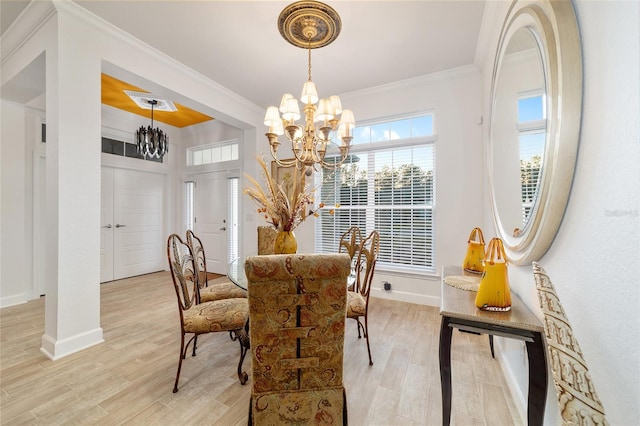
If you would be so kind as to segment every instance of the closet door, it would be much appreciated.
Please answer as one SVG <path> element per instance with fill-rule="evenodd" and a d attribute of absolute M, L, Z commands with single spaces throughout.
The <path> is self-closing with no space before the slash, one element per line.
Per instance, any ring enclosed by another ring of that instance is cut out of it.
<path fill-rule="evenodd" d="M 102 167 L 101 172 L 101 210 L 100 249 L 100 282 L 113 281 L 113 234 L 114 233 L 113 222 L 114 172 L 113 168 Z"/>
<path fill-rule="evenodd" d="M 163 270 L 163 252 L 166 257 L 166 245 L 163 236 L 164 187 L 165 175 L 127 170 L 116 169 L 114 176 L 114 248 L 114 279 L 118 279 Z"/>
<path fill-rule="evenodd" d="M 109 281 L 163 270 L 166 262 L 166 244 L 163 233 L 164 213 L 164 175 L 130 170 L 116 169 L 104 167 L 102 171 L 101 240 L 101 282 Z"/>

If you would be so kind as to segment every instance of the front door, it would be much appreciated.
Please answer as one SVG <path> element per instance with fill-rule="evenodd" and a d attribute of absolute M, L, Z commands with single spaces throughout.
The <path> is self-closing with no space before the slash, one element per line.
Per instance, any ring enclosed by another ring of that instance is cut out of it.
<path fill-rule="evenodd" d="M 226 172 L 212 172 L 198 175 L 194 195 L 194 232 L 202 241 L 206 253 L 207 271 L 226 275 L 228 265 L 227 248 L 228 250 L 227 232 L 229 225 L 227 216 L 228 212 L 228 196 Z"/>

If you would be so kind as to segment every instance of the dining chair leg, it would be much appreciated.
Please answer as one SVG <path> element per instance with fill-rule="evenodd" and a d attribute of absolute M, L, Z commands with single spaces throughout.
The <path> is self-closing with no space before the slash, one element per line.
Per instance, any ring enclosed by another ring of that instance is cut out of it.
<path fill-rule="evenodd" d="M 184 343 L 185 337 L 184 333 L 182 333 L 181 340 L 181 347 L 180 351 L 179 362 L 174 385 L 173 392 L 175 394 L 178 390 L 178 385 L 181 369 L 182 362 L 184 358 L 186 353 L 186 349 Z"/>
<path fill-rule="evenodd" d="M 371 353 L 369 340 L 368 325 L 368 316 L 366 315 L 364 316 L 365 322 L 364 331 L 367 344 L 368 355 L 369 357 L 369 365 L 371 366 L 373 365 Z"/>
<path fill-rule="evenodd" d="M 348 424 L 348 413 L 347 402 L 346 391 L 343 387 L 343 426 L 347 426 Z"/>
<path fill-rule="evenodd" d="M 364 327 L 361 323 L 359 319 L 360 318 L 355 318 L 356 322 L 357 320 L 358 338 L 361 338 L 361 327 L 364 335 Z M 366 333 L 365 336 L 366 338 Z"/>
<path fill-rule="evenodd" d="M 196 356 L 197 339 L 197 335 L 195 335 L 193 339 L 193 343 L 192 356 Z"/>
<path fill-rule="evenodd" d="M 245 385 L 248 380 L 248 374 L 242 370 L 243 363 L 247 353 L 250 348 L 249 338 L 244 328 L 234 332 L 237 337 L 233 340 L 238 340 L 240 345 L 240 358 L 237 371 L 238 377 L 241 385 Z"/>

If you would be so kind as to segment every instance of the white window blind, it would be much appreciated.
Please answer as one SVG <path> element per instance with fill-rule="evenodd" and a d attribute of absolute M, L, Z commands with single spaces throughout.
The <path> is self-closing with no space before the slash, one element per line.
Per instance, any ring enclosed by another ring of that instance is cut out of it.
<path fill-rule="evenodd" d="M 228 261 L 230 262 L 238 257 L 239 248 L 239 235 L 238 231 L 239 211 L 239 178 L 228 178 L 228 219 L 227 223 Z"/>
<path fill-rule="evenodd" d="M 380 233 L 381 249 L 377 264 L 402 269 L 434 271 L 433 240 L 434 153 L 434 143 L 421 143 L 410 146 L 355 152 L 350 155 L 351 162 L 343 164 L 337 171 L 323 171 L 320 197 L 325 204 L 316 223 L 316 250 L 320 252 L 337 252 L 340 236 L 352 225 L 360 227 L 364 237 L 375 229 Z"/>
<path fill-rule="evenodd" d="M 184 231 L 193 230 L 194 228 L 193 200 L 195 182 L 191 181 L 186 181 L 188 182 L 184 182 L 184 209 L 183 213 L 184 225 Z"/>

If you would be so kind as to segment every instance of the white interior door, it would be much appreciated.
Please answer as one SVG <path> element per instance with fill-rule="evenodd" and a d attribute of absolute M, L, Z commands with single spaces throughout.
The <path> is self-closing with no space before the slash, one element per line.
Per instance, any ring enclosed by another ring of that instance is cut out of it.
<path fill-rule="evenodd" d="M 163 264 L 163 224 L 164 175 L 136 171 L 116 169 L 114 177 L 114 265 L 114 279 L 118 279 L 163 270 Z"/>
<path fill-rule="evenodd" d="M 114 168 L 101 167 L 101 218 L 100 241 L 100 282 L 113 281 L 113 235 L 114 231 L 113 224 L 114 174 Z"/>
<path fill-rule="evenodd" d="M 228 265 L 227 250 L 227 229 L 229 225 L 227 216 L 228 208 L 228 198 L 226 172 L 215 172 L 198 175 L 194 193 L 194 232 L 202 241 L 207 259 L 207 271 L 226 275 Z"/>
<path fill-rule="evenodd" d="M 119 279 L 164 270 L 165 248 L 163 233 L 164 191 L 165 175 L 129 170 L 115 169 L 104 167 L 102 173 L 101 282 Z"/>

